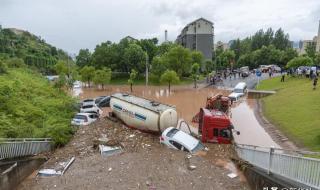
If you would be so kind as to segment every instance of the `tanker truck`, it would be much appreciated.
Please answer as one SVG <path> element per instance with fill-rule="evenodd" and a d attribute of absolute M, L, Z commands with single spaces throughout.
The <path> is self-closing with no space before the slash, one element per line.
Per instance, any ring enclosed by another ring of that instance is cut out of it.
<path fill-rule="evenodd" d="M 125 123 L 129 127 L 137 129 L 145 132 L 158 133 L 163 132 L 166 128 L 171 127 L 176 127 L 178 122 L 177 112 L 175 107 L 171 105 L 164 104 L 143 98 L 128 94 L 124 93 L 116 93 L 111 96 L 110 103 L 110 107 L 112 110 L 112 114 Z"/>

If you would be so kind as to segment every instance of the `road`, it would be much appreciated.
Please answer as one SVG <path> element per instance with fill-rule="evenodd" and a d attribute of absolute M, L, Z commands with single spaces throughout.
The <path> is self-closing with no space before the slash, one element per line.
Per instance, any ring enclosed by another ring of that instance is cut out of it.
<path fill-rule="evenodd" d="M 254 89 L 258 82 L 258 77 L 254 74 L 252 74 L 248 77 L 244 78 L 240 77 L 237 75 L 235 79 L 233 76 L 231 78 L 227 77 L 227 79 L 223 79 L 223 83 L 216 84 L 215 86 L 218 86 L 228 88 L 234 88 L 237 83 L 241 82 L 245 82 L 247 85 L 248 89 Z M 262 73 L 262 76 L 260 77 L 260 81 L 263 80 L 268 79 L 269 77 L 268 73 Z M 278 76 L 280 75 L 276 73 L 276 74 L 273 75 L 273 77 Z"/>

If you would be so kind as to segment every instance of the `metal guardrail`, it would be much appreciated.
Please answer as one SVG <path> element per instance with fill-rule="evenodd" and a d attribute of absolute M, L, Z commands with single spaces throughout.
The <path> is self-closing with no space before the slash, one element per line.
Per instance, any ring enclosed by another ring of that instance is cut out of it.
<path fill-rule="evenodd" d="M 43 152 L 50 151 L 52 146 L 51 143 L 51 139 L 49 138 L 0 138 L 0 160 L 3 159 L 20 157 L 27 156 L 35 155 Z"/>
<path fill-rule="evenodd" d="M 248 145 L 236 144 L 236 150 L 240 158 L 259 168 L 266 170 L 268 174 L 272 173 L 291 180 L 305 185 L 313 188 L 320 189 L 320 159 L 304 157 L 304 153 L 306 155 L 320 154 L 320 153 L 311 152 L 307 151 L 297 151 L 274 148 L 261 147 Z"/>

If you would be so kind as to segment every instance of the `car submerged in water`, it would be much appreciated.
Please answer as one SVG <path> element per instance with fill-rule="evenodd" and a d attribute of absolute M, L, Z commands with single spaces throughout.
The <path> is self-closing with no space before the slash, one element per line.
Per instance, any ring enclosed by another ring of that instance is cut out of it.
<path fill-rule="evenodd" d="M 206 151 L 207 149 L 201 142 L 192 136 L 178 129 L 173 127 L 168 127 L 170 128 L 165 129 L 160 137 L 160 143 L 163 144 L 167 145 L 168 147 L 173 149 L 185 151 L 194 154 L 200 151 Z"/>
<path fill-rule="evenodd" d="M 231 101 L 235 102 L 239 100 L 242 96 L 244 96 L 247 91 L 247 86 L 245 82 L 241 82 L 237 84 L 233 90 L 233 92 L 227 96 L 231 99 Z"/>

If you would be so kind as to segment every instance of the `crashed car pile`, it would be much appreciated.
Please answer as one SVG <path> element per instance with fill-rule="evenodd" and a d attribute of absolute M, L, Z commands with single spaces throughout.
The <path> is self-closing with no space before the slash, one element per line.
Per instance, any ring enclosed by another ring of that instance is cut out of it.
<path fill-rule="evenodd" d="M 103 107 L 108 107 L 110 103 L 110 96 L 100 96 L 93 99 L 86 99 L 80 102 L 80 112 L 75 115 L 71 122 L 72 125 L 78 126 L 89 125 L 94 122 L 100 117 L 103 112 L 101 109 Z"/>

